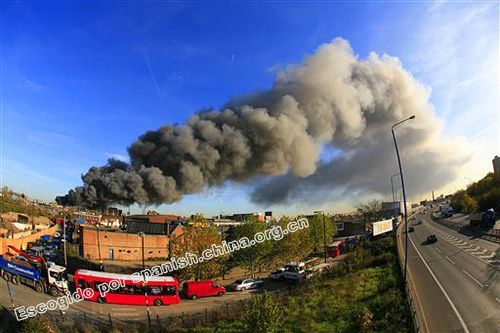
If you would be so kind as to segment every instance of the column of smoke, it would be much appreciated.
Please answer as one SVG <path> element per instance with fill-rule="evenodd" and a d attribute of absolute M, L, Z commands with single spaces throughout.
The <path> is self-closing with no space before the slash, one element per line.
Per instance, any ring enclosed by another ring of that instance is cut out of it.
<path fill-rule="evenodd" d="M 300 65 L 292 66 L 278 73 L 274 85 L 268 90 L 233 99 L 219 110 L 205 111 L 193 115 L 185 125 L 174 126 L 166 125 L 155 131 L 148 131 L 129 147 L 130 164 L 110 159 L 105 166 L 91 168 L 82 178 L 84 184 L 56 200 L 62 204 L 101 207 L 111 204 L 159 204 L 176 202 L 186 194 L 197 193 L 210 186 L 221 184 L 227 180 L 245 182 L 261 176 L 275 176 L 260 182 L 251 196 L 253 201 L 264 204 L 286 202 L 315 187 L 343 187 L 352 191 L 387 192 L 388 177 L 394 173 L 395 165 L 390 125 L 414 113 L 418 118 L 398 131 L 411 178 L 419 172 L 427 170 L 435 176 L 416 181 L 421 191 L 446 181 L 468 157 L 456 142 L 440 138 L 441 125 L 428 102 L 429 91 L 404 70 L 397 58 L 372 54 L 366 59 L 359 59 L 352 51 L 347 41 L 337 38 L 333 42 L 323 45 Z M 326 162 L 318 161 L 323 147 L 333 148 L 338 152 L 334 158 Z"/>

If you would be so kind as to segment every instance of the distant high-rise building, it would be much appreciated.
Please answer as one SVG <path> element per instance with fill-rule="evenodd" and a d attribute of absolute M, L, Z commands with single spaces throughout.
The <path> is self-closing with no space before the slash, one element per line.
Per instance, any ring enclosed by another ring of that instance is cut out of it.
<path fill-rule="evenodd" d="M 495 156 L 493 160 L 492 159 L 494 173 L 496 178 L 497 177 L 500 178 L 500 158 L 499 156 Z"/>

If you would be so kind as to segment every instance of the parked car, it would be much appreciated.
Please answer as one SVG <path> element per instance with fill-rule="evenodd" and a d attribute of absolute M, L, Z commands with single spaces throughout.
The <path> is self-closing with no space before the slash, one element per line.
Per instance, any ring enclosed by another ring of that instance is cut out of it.
<path fill-rule="evenodd" d="M 427 238 L 426 243 L 429 244 L 437 242 L 437 237 L 434 235 L 429 235 Z"/>
<path fill-rule="evenodd" d="M 205 281 L 186 281 L 183 285 L 182 293 L 188 298 L 195 300 L 201 297 L 217 296 L 221 296 L 225 294 L 226 289 L 217 282 L 213 280 L 207 280 Z"/>
<path fill-rule="evenodd" d="M 408 230 L 408 232 L 414 232 L 415 228 L 414 230 L 414 227 L 409 227 Z"/>
<path fill-rule="evenodd" d="M 273 280 L 280 280 L 284 278 L 285 269 L 283 266 L 275 271 L 270 273 L 269 278 Z"/>
<path fill-rule="evenodd" d="M 231 289 L 235 291 L 241 291 L 251 289 L 255 289 L 259 288 L 263 285 L 263 281 L 261 280 L 257 280 L 250 278 L 246 278 L 248 279 L 241 279 L 237 280 L 233 283 L 230 286 Z"/>

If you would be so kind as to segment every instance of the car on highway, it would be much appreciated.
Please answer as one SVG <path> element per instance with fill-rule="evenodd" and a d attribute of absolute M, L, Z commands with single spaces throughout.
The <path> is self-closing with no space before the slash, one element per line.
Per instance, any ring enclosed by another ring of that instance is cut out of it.
<path fill-rule="evenodd" d="M 250 289 L 257 289 L 263 286 L 263 281 L 261 280 L 257 280 L 250 278 L 246 278 L 248 279 L 239 279 L 237 280 L 229 286 L 231 290 L 236 291 L 242 291 Z"/>
<path fill-rule="evenodd" d="M 283 267 L 281 267 L 277 269 L 277 270 L 270 273 L 269 278 L 273 280 L 280 280 L 284 279 L 285 268 Z"/>
<path fill-rule="evenodd" d="M 428 244 L 431 244 L 437 242 L 437 237 L 434 235 L 429 235 L 426 240 L 427 245 Z"/>

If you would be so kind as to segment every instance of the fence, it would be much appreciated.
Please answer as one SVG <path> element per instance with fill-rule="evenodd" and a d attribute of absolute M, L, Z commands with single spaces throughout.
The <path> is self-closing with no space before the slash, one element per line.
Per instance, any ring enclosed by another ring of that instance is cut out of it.
<path fill-rule="evenodd" d="M 76 326 L 84 327 L 84 326 L 96 328 L 101 331 L 110 331 L 115 328 L 121 328 L 131 332 L 133 327 L 139 331 L 146 329 L 144 328 L 153 327 L 160 332 L 174 332 L 184 329 L 193 328 L 199 325 L 204 325 L 223 320 L 230 320 L 241 319 L 245 312 L 246 306 L 252 302 L 251 298 L 235 301 L 228 301 L 216 307 L 206 307 L 203 311 L 191 312 L 185 312 L 168 315 L 160 315 L 153 313 L 147 316 L 143 306 L 140 310 L 145 312 L 144 318 L 127 319 L 115 317 L 112 313 L 102 314 L 93 313 L 92 315 L 77 311 L 57 312 L 48 312 L 44 314 L 44 319 L 46 319 L 63 332 Z M 278 297 L 282 297 L 289 292 L 290 288 L 284 288 L 267 293 L 274 294 Z M 261 297 L 263 294 L 254 294 L 255 297 Z"/>
<path fill-rule="evenodd" d="M 465 234 L 470 235 L 474 234 L 479 237 L 495 242 L 500 243 L 500 229 L 491 229 L 487 231 L 476 228 L 471 227 L 469 222 L 454 222 L 444 219 L 438 217 L 433 214 L 431 216 L 432 220 L 440 224 L 457 231 Z"/>

